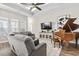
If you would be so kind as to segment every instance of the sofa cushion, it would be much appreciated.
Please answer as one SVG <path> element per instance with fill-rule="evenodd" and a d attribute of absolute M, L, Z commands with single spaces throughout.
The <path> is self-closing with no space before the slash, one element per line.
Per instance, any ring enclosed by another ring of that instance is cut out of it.
<path fill-rule="evenodd" d="M 15 36 L 17 40 L 25 41 L 24 42 L 24 43 L 27 49 L 28 53 L 29 56 L 35 48 L 34 40 L 29 36 L 24 35 L 20 34 L 16 34 Z"/>
<path fill-rule="evenodd" d="M 14 51 L 17 55 L 21 56 L 20 55 L 22 56 L 23 55 L 28 55 L 28 51 L 26 47 L 25 42 L 26 38 L 28 38 L 28 36 L 24 35 L 19 34 L 21 35 L 18 34 L 14 36 L 10 36 L 9 39 L 10 44 L 12 47 L 13 45 L 12 50 L 14 46 L 15 51 Z"/>
<path fill-rule="evenodd" d="M 15 35 L 16 39 L 23 40 L 25 41 L 27 39 L 24 39 L 28 37 L 28 36 L 20 34 L 17 34 Z"/>

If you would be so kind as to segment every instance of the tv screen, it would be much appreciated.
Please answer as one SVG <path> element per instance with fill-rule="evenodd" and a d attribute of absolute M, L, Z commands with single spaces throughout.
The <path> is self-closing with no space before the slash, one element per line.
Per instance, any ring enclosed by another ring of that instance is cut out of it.
<path fill-rule="evenodd" d="M 41 23 L 41 29 L 46 30 L 51 30 L 52 28 L 52 23 L 50 22 L 48 23 Z"/>

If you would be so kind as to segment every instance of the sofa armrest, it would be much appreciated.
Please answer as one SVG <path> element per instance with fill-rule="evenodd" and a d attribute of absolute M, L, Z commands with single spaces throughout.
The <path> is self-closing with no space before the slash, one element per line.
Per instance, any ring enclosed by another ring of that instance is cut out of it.
<path fill-rule="evenodd" d="M 31 54 L 31 56 L 46 56 L 46 45 L 47 47 L 46 43 L 41 43 L 35 47 L 35 49 Z"/>

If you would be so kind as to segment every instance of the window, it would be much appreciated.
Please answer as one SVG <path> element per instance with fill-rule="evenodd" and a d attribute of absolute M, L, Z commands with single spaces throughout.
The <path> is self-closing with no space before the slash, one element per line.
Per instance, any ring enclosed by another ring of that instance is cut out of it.
<path fill-rule="evenodd" d="M 11 24 L 11 30 L 12 32 L 16 32 L 19 31 L 19 21 L 14 19 L 10 22 Z"/>
<path fill-rule="evenodd" d="M 1 35 L 6 33 L 7 34 L 11 32 L 14 32 L 25 31 L 26 27 L 26 21 L 25 20 L 13 19 L 8 20 L 8 18 L 5 19 L 1 18 L 0 19 L 0 33 Z"/>
<path fill-rule="evenodd" d="M 2 35 L 7 34 L 8 30 L 8 21 L 6 20 L 0 20 L 0 34 L 4 34 Z"/>
<path fill-rule="evenodd" d="M 20 24 L 20 31 L 23 32 L 24 32 L 26 27 L 25 24 L 26 26 L 25 22 L 21 21 Z"/>
<path fill-rule="evenodd" d="M 7 35 L 10 33 L 15 32 L 19 32 L 20 30 L 25 31 L 26 24 L 26 20 L 13 19 L 9 19 L 4 17 L 0 17 L 0 40 L 6 40 L 7 39 Z"/>

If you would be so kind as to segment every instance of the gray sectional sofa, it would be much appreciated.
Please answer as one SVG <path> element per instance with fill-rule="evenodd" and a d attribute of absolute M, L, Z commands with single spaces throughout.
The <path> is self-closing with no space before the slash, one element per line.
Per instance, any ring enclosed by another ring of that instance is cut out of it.
<path fill-rule="evenodd" d="M 17 34 L 15 35 L 9 35 L 8 40 L 12 49 L 12 50 L 16 55 L 21 56 L 46 56 L 47 52 L 46 54 L 46 45 L 47 47 L 46 43 L 40 43 L 36 46 L 35 47 L 34 40 L 32 37 L 25 35 L 21 34 Z"/>

